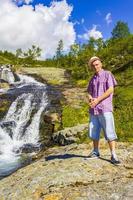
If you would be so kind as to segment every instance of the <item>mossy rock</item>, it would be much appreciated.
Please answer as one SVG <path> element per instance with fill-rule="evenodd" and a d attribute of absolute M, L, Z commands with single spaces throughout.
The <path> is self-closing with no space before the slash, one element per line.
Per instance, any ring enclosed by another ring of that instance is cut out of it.
<path fill-rule="evenodd" d="M 4 99 L 0 99 L 0 120 L 4 117 L 8 110 L 10 105 L 11 105 L 11 101 L 9 100 Z"/>
<path fill-rule="evenodd" d="M 4 82 L 0 83 L 0 88 L 3 89 L 9 89 L 10 87 L 8 83 Z"/>

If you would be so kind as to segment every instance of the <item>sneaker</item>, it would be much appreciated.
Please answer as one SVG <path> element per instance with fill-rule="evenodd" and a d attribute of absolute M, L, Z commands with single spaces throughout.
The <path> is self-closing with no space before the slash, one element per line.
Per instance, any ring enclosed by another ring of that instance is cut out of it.
<path fill-rule="evenodd" d="M 88 158 L 99 158 L 100 154 L 93 151 L 88 155 Z"/>
<path fill-rule="evenodd" d="M 119 165 L 121 162 L 117 159 L 112 156 L 111 157 L 111 163 L 115 165 Z"/>

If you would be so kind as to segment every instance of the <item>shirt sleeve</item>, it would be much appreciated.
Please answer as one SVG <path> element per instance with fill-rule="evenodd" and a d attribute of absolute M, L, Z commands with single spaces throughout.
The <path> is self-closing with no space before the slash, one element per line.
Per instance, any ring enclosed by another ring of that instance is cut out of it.
<path fill-rule="evenodd" d="M 117 85 L 117 81 L 116 80 L 111 72 L 108 72 L 107 85 L 108 89 L 110 87 L 115 87 Z"/>
<path fill-rule="evenodd" d="M 92 81 L 90 81 L 87 88 L 87 92 L 92 95 Z"/>

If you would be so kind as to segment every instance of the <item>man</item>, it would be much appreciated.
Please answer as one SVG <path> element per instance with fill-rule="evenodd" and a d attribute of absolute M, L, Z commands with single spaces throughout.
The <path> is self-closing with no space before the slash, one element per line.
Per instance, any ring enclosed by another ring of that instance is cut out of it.
<path fill-rule="evenodd" d="M 112 100 L 113 96 L 114 88 L 117 84 L 117 83 L 111 72 L 103 70 L 102 67 L 102 63 L 99 57 L 93 56 L 95 57 L 90 58 L 89 63 L 88 63 L 91 68 L 95 72 L 89 83 L 87 90 L 88 91 L 88 95 L 90 110 L 90 124 L 89 129 L 90 137 L 93 141 L 93 150 L 88 157 L 93 158 L 97 158 L 100 156 L 99 151 L 99 145 L 100 133 L 101 129 L 103 129 L 105 138 L 108 142 L 111 154 L 111 162 L 114 164 L 119 164 L 120 162 L 117 157 L 115 150 L 115 141 L 117 138 L 117 136 L 115 132 L 115 128 L 113 115 L 113 111 Z"/>

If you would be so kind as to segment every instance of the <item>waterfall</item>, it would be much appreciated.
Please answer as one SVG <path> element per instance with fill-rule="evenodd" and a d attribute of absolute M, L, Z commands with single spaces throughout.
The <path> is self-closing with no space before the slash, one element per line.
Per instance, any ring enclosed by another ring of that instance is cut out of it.
<path fill-rule="evenodd" d="M 18 158 L 21 154 L 21 147 L 22 147 L 27 144 L 30 144 L 34 146 L 39 146 L 39 128 L 41 115 L 43 111 L 47 108 L 48 102 L 46 91 L 46 85 L 43 84 L 36 81 L 32 78 L 27 76 L 21 75 L 19 75 L 21 81 L 17 84 L 15 84 L 15 88 L 8 92 L 16 93 L 14 92 L 18 91 L 19 95 L 11 105 L 6 115 L 0 123 L 0 168 L 4 161 L 9 163 L 13 158 L 13 160 L 18 159 Z"/>
<path fill-rule="evenodd" d="M 15 78 L 13 74 L 13 73 L 10 68 L 6 67 L 6 64 L 5 66 L 1 66 L 0 73 L 0 78 L 8 82 L 9 83 L 14 83 L 15 82 Z"/>

